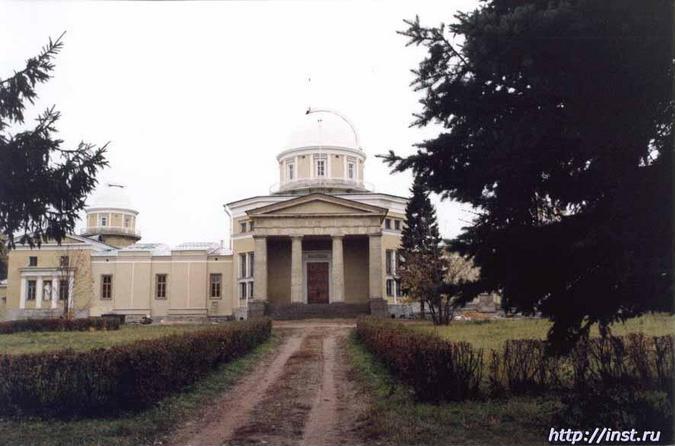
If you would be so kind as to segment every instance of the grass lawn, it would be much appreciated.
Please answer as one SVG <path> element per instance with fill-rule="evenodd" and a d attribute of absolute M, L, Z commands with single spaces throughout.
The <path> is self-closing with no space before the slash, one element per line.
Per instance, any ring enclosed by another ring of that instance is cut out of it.
<path fill-rule="evenodd" d="M 454 321 L 448 326 L 435 327 L 429 322 L 407 322 L 408 326 L 435 333 L 449 340 L 469 342 L 475 346 L 487 350 L 501 348 L 506 339 L 544 339 L 551 324 L 547 319 L 506 319 L 479 321 Z M 635 332 L 640 332 L 651 336 L 675 334 L 675 317 L 665 314 L 650 314 L 637 318 L 628 320 L 624 323 L 618 323 L 611 326 L 612 333 L 616 335 L 623 335 Z M 597 335 L 597 327 L 594 327 L 593 333 Z"/>
<path fill-rule="evenodd" d="M 371 354 L 352 336 L 349 349 L 356 380 L 373 399 L 360 429 L 364 437 L 372 444 L 397 445 L 499 444 L 546 444 L 552 415 L 558 411 L 561 405 L 557 399 L 549 397 L 522 397 L 503 399 L 458 402 L 435 405 L 419 403 L 414 400 L 410 389 L 393 378 L 379 361 Z"/>
<path fill-rule="evenodd" d="M 65 349 L 84 350 L 109 347 L 114 345 L 127 343 L 142 339 L 152 339 L 188 331 L 194 331 L 207 328 L 209 326 L 201 325 L 123 325 L 119 330 L 103 331 L 69 332 L 25 332 L 0 335 L 0 353 L 8 353 L 12 354 L 23 353 L 32 353 L 44 351 Z"/>
<path fill-rule="evenodd" d="M 234 383 L 238 377 L 251 370 L 262 356 L 276 347 L 279 341 L 274 335 L 271 340 L 266 342 L 244 357 L 222 366 L 207 377 L 190 386 L 183 391 L 164 400 L 152 408 L 142 412 L 119 418 L 64 421 L 47 421 L 39 420 L 17 421 L 0 419 L 0 443 L 4 446 L 91 446 L 95 445 L 126 446 L 136 446 L 161 444 L 182 421 L 198 415 L 201 408 L 206 406 Z M 132 328 L 136 333 L 135 339 L 142 337 L 140 333 L 145 327 Z M 165 335 L 168 331 L 157 331 L 157 336 Z M 179 327 L 172 327 L 175 331 Z"/>

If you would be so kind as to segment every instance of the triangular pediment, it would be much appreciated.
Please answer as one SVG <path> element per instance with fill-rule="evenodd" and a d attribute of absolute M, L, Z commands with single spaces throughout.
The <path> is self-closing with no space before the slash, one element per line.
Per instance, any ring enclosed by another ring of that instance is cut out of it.
<path fill-rule="evenodd" d="M 310 215 L 323 216 L 354 215 L 373 216 L 384 216 L 388 211 L 384 208 L 378 207 L 339 197 L 318 193 L 302 196 L 278 203 L 254 209 L 247 212 L 248 216 L 256 216 L 260 217 L 269 216 L 306 216 Z"/>

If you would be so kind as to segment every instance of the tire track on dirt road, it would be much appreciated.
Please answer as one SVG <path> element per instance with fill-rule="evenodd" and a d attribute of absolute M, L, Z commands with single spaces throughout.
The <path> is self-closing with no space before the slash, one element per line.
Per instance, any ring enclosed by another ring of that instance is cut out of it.
<path fill-rule="evenodd" d="M 307 333 L 302 332 L 290 336 L 280 347 L 269 364 L 262 363 L 250 374 L 232 388 L 219 400 L 211 404 L 212 409 L 204 414 L 206 418 L 197 425 L 186 425 L 175 435 L 174 440 L 169 443 L 174 446 L 213 446 L 220 445 L 229 440 L 237 428 L 247 423 L 254 408 L 265 396 L 268 389 L 280 377 L 285 366 L 290 357 L 298 351 Z"/>

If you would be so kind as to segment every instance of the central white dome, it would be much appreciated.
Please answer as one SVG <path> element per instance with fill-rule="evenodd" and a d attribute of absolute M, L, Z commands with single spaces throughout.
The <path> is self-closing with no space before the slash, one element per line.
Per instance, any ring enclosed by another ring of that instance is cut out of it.
<path fill-rule="evenodd" d="M 346 148 L 360 150 L 358 135 L 353 125 L 342 115 L 334 111 L 323 109 L 319 109 L 315 110 L 309 109 L 295 129 L 291 134 L 285 147 L 285 150 L 309 147 L 327 147 Z"/>

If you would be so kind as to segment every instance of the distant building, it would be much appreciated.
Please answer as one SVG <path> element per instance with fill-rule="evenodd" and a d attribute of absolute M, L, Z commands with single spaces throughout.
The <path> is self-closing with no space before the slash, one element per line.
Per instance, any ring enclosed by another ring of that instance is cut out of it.
<path fill-rule="evenodd" d="M 360 146 L 356 130 L 345 117 L 333 111 L 315 110 L 307 113 L 278 156 L 279 182 L 270 195 L 246 198 L 224 205 L 231 222 L 231 248 L 218 243 L 185 243 L 172 248 L 162 244 L 143 243 L 137 228 L 137 213 L 123 184 L 103 184 L 86 209 L 86 227 L 80 235 L 71 235 L 60 245 L 45 242 L 39 250 L 20 245 L 9 253 L 7 292 L 5 317 L 11 319 L 60 315 L 67 300 L 78 315 L 124 314 L 131 319 L 149 315 L 156 319 L 241 318 L 266 312 L 296 316 L 331 313 L 349 315 L 387 307 L 384 300 L 394 303 L 400 294 L 396 273 L 396 261 L 407 198 L 370 191 L 366 185 L 364 173 L 366 154 Z"/>

